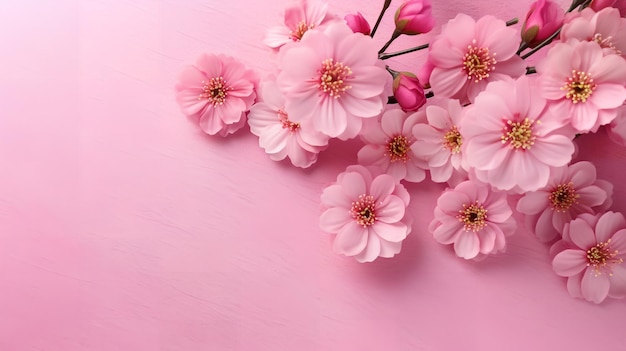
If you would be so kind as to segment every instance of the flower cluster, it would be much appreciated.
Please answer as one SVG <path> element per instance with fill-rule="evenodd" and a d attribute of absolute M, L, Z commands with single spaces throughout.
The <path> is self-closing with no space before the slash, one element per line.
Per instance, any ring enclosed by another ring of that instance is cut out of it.
<path fill-rule="evenodd" d="M 386 0 L 373 27 L 360 11 L 339 17 L 324 0 L 297 0 L 285 10 L 284 22 L 269 28 L 263 42 L 274 52 L 279 68 L 263 77 L 245 68 L 236 58 L 208 53 L 183 70 L 175 92 L 183 113 L 195 120 L 206 134 L 227 136 L 247 124 L 272 161 L 288 160 L 294 167 L 312 167 L 332 139 L 358 139 L 364 144 L 356 156 L 359 164 L 350 166 L 322 191 L 321 230 L 335 235 L 333 250 L 363 263 L 398 254 L 415 218 L 409 211 L 410 194 L 405 184 L 423 182 L 446 183 L 448 188 L 439 196 L 428 228 L 436 242 L 450 246 L 460 258 L 479 260 L 506 250 L 507 238 L 523 227 L 545 243 L 552 244 L 553 267 L 557 275 L 566 277 L 569 294 L 600 304 L 606 297 L 626 298 L 626 220 L 622 214 L 611 211 L 613 188 L 609 182 L 597 178 L 594 163 L 576 158 L 576 136 L 605 129 L 618 146 L 626 146 L 626 10 L 625 1 L 575 0 L 567 10 L 552 0 L 538 0 L 531 4 L 520 27 L 489 15 L 476 19 L 461 13 L 440 27 L 432 42 L 393 53 L 386 50 L 400 36 L 416 36 L 436 29 L 430 0 L 405 0 L 395 9 L 395 28 L 381 49 L 372 40 L 391 1 Z M 427 48 L 427 59 L 412 72 L 393 70 L 384 60 Z M 543 49 L 547 53 L 532 67 L 524 59 Z"/>

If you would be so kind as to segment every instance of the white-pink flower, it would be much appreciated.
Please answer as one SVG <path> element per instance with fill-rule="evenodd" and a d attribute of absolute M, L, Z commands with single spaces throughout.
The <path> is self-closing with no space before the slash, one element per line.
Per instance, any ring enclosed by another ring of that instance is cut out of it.
<path fill-rule="evenodd" d="M 565 226 L 562 240 L 553 245 L 565 249 L 556 254 L 552 262 L 553 268 L 557 274 L 568 278 L 567 285 L 568 290 L 573 297 L 580 297 L 595 303 L 600 303 L 608 297 L 617 298 L 626 298 L 626 267 L 623 262 L 626 257 L 626 221 L 622 214 L 609 211 L 600 215 L 583 214 Z"/>
<path fill-rule="evenodd" d="M 596 12 L 589 8 L 585 8 L 583 11 L 575 12 L 576 15 L 564 24 L 560 33 L 560 41 L 565 42 L 574 39 L 581 41 L 594 41 L 600 45 L 606 54 L 612 54 L 626 55 L 626 24 L 626 19 L 620 17 L 619 9 L 608 7 Z"/>
<path fill-rule="evenodd" d="M 335 252 L 349 256 L 354 256 L 358 262 L 370 262 L 379 257 L 391 257 L 400 252 L 402 242 L 410 232 L 411 228 L 405 215 L 406 208 L 409 202 L 409 195 L 405 188 L 391 176 L 387 174 L 376 175 L 363 166 L 354 165 L 347 168 L 345 172 L 338 175 L 336 183 L 325 188 L 321 196 L 321 201 L 325 209 L 320 218 L 320 225 L 322 230 L 336 235 L 333 246 Z"/>
<path fill-rule="evenodd" d="M 377 47 L 371 37 L 354 32 L 344 23 L 332 23 L 323 31 L 313 31 L 302 39 L 299 43 L 286 46 L 280 52 L 280 71 L 277 81 L 286 98 L 286 107 L 295 122 L 311 118 L 314 128 L 331 137 L 337 137 L 344 140 L 357 136 L 362 126 L 362 119 L 375 117 L 381 114 L 387 101 L 385 89 L 391 78 L 378 60 Z"/>
<path fill-rule="evenodd" d="M 181 73 L 179 82 L 176 86 L 176 98 L 184 114 L 197 122 L 204 132 L 211 135 L 219 134 L 225 136 L 234 132 L 245 125 L 245 115 L 256 99 L 255 87 L 258 82 L 256 75 L 253 71 L 246 69 L 242 63 L 231 57 L 223 55 L 213 55 L 203 54 L 198 59 L 195 65 L 185 67 Z"/>
<path fill-rule="evenodd" d="M 516 78 L 525 73 L 525 63 L 516 53 L 519 42 L 519 33 L 514 29 L 506 26 L 505 22 L 492 16 L 485 16 L 476 21 L 467 15 L 459 13 L 455 18 L 449 21 L 439 36 L 434 39 L 430 46 L 428 58 L 428 62 L 434 66 L 429 81 L 434 91 L 437 96 L 459 99 L 462 103 L 473 102 L 478 93 L 484 90 L 488 82 L 495 81 L 508 77 Z"/>
<path fill-rule="evenodd" d="M 467 259 L 481 258 L 486 255 L 504 251 L 506 244 L 505 236 L 513 234 L 516 228 L 516 223 L 512 215 L 512 211 L 508 204 L 507 196 L 505 193 L 493 191 L 489 185 L 475 181 L 469 180 L 458 184 L 455 188 L 444 191 L 437 201 L 437 206 L 434 212 L 434 219 L 428 227 L 437 242 L 444 244 L 454 244 L 454 249 L 457 256 Z"/>
<path fill-rule="evenodd" d="M 612 184 L 606 181 L 596 179 L 596 170 L 592 162 L 582 161 L 568 166 L 556 168 L 552 170 L 548 184 L 540 190 L 526 193 L 519 201 L 517 205 L 517 211 L 526 214 L 536 236 L 543 242 L 548 242 L 558 237 L 562 232 L 565 225 L 582 213 L 594 213 L 607 210 L 612 202 Z"/>
<path fill-rule="evenodd" d="M 561 125 L 554 116 L 545 112 L 545 101 L 537 92 L 533 77 L 523 76 L 514 81 L 510 79 L 493 82 L 477 97 L 475 103 L 467 109 L 461 124 L 460 131 L 464 138 L 462 149 L 463 161 L 466 169 L 473 168 L 472 173 L 480 180 L 502 190 L 512 190 L 520 193 L 537 190 L 547 185 L 551 168 L 563 166 L 570 162 L 574 149 L 573 143 L 569 136 L 562 134 Z"/>
<path fill-rule="evenodd" d="M 376 166 L 386 173 L 391 175 L 398 181 L 404 179 L 411 182 L 419 182 L 425 179 L 425 164 L 419 159 L 412 155 L 412 146 L 415 141 L 412 131 L 413 127 L 417 124 L 420 118 L 420 113 L 407 114 L 400 109 L 390 109 L 385 112 L 379 122 L 366 124 L 360 136 L 367 143 L 358 153 L 358 162 L 365 166 Z"/>
<path fill-rule="evenodd" d="M 294 166 L 305 168 L 316 162 L 318 153 L 325 149 L 328 143 L 328 137 L 318 132 L 310 126 L 310 121 L 292 122 L 285 107 L 285 100 L 274 81 L 264 83 L 261 87 L 261 101 L 251 107 L 248 117 L 248 122 L 251 132 L 259 137 L 259 144 L 270 156 L 272 160 L 278 161 L 288 157 Z"/>

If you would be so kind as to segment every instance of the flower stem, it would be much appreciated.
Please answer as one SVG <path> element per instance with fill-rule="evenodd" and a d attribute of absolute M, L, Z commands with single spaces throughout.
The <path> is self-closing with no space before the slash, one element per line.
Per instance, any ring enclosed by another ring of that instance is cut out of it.
<path fill-rule="evenodd" d="M 400 51 L 387 54 L 385 53 L 380 53 L 379 55 L 379 59 L 384 60 L 397 56 L 417 51 L 425 49 L 429 47 L 428 43 L 419 46 L 403 50 Z"/>
<path fill-rule="evenodd" d="M 391 0 L 385 0 L 383 7 L 372 30 L 370 34 L 370 35 L 372 38 L 375 34 L 382 20 L 384 14 L 389 7 L 391 3 Z"/>
<path fill-rule="evenodd" d="M 526 75 L 534 74 L 537 73 L 536 68 L 533 66 L 528 66 L 530 67 L 526 67 Z"/>
<path fill-rule="evenodd" d="M 558 36 L 561 30 L 561 28 L 560 28 L 556 31 L 549 37 L 534 48 L 529 52 L 528 53 L 521 56 L 522 59 L 525 59 L 529 57 L 538 51 L 545 46 L 551 43 L 552 40 Z"/>
<path fill-rule="evenodd" d="M 517 24 L 519 21 L 519 19 L 518 18 L 514 18 L 506 22 L 506 25 L 507 27 L 510 26 Z"/>
<path fill-rule="evenodd" d="M 394 31 L 391 37 L 379 51 L 378 53 L 379 55 L 383 53 L 391 44 L 394 40 L 398 38 L 401 34 L 400 32 Z"/>

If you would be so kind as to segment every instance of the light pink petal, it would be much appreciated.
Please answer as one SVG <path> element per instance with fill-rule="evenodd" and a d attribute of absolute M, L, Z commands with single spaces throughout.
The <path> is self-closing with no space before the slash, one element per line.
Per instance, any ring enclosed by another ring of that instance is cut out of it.
<path fill-rule="evenodd" d="M 553 211 L 552 220 L 552 225 L 555 230 L 559 233 L 562 233 L 564 228 L 565 224 L 569 223 L 572 219 L 572 215 L 568 212 L 559 212 Z"/>
<path fill-rule="evenodd" d="M 259 145 L 264 148 L 267 153 L 274 153 L 278 152 L 286 147 L 287 143 L 287 138 L 288 134 L 282 126 L 278 124 L 276 124 L 265 129 L 260 136 L 259 141 Z"/>
<path fill-rule="evenodd" d="M 468 83 L 467 75 L 465 74 L 457 68 L 445 69 L 438 67 L 434 67 L 430 80 L 434 93 L 446 97 L 453 97 Z"/>
<path fill-rule="evenodd" d="M 430 166 L 430 171 L 431 179 L 433 182 L 440 183 L 447 182 L 450 178 L 452 175 L 454 169 L 451 163 L 445 163 L 443 166 L 437 167 Z"/>
<path fill-rule="evenodd" d="M 380 205 L 377 205 L 376 212 L 377 220 L 387 223 L 394 223 L 400 221 L 404 216 L 406 207 L 404 202 L 397 196 L 393 195 L 390 195 L 384 199 Z"/>
<path fill-rule="evenodd" d="M 363 251 L 367 243 L 368 237 L 368 229 L 358 225 L 354 220 L 346 225 L 338 232 L 333 244 L 333 248 L 335 252 L 349 256 L 353 256 L 358 254 Z"/>
<path fill-rule="evenodd" d="M 374 96 L 369 98 L 356 98 L 348 94 L 341 97 L 339 103 L 351 114 L 358 117 L 368 118 L 378 116 L 383 111 L 386 101 L 381 95 Z"/>
<path fill-rule="evenodd" d="M 341 207 L 347 211 L 348 211 L 351 205 L 352 200 L 346 195 L 342 188 L 341 184 L 334 184 L 327 187 L 323 190 L 321 197 L 321 202 L 324 206 L 329 208 L 334 207 Z"/>
<path fill-rule="evenodd" d="M 334 98 L 328 97 L 322 98 L 322 100 L 318 110 L 315 113 L 313 122 L 319 129 L 319 131 L 331 137 L 336 137 L 342 134 L 347 129 L 348 123 L 348 118 L 345 111 Z"/>
<path fill-rule="evenodd" d="M 208 78 L 218 77 L 222 75 L 223 67 L 229 63 L 224 61 L 232 62 L 232 58 L 222 55 L 213 55 L 203 54 L 198 57 L 196 63 L 196 67 L 201 71 L 205 73 Z"/>
<path fill-rule="evenodd" d="M 570 238 L 574 244 L 585 251 L 591 247 L 596 245 L 597 243 L 595 235 L 591 227 L 585 220 L 579 218 L 570 222 L 569 229 L 569 234 Z"/>
<path fill-rule="evenodd" d="M 360 195 L 366 194 L 366 184 L 363 178 L 363 176 L 358 173 L 354 172 L 346 172 L 343 176 L 340 183 L 343 189 L 345 195 L 352 201 L 356 201 Z"/>
<path fill-rule="evenodd" d="M 568 291 L 572 297 L 579 298 L 583 298 L 581 286 L 582 285 L 581 280 L 582 282 L 583 273 L 581 273 L 567 278 L 567 287 Z"/>
<path fill-rule="evenodd" d="M 432 231 L 433 236 L 436 241 L 442 244 L 450 244 L 455 241 L 457 236 L 463 229 L 461 222 L 455 219 L 452 219 L 442 223 L 433 230 Z"/>
<path fill-rule="evenodd" d="M 497 196 L 493 195 L 491 201 L 487 204 L 488 212 L 488 221 L 494 223 L 501 223 L 507 220 L 512 216 L 513 212 L 509 206 L 506 196 Z"/>
<path fill-rule="evenodd" d="M 288 139 L 286 147 L 288 156 L 293 166 L 303 168 L 307 168 L 317 161 L 317 152 L 310 152 L 300 146 L 295 135 L 291 135 Z"/>
<path fill-rule="evenodd" d="M 475 27 L 477 43 L 480 46 L 489 48 L 490 52 L 503 60 L 512 56 L 516 51 L 518 47 L 518 36 L 516 32 L 513 28 L 506 27 L 504 21 L 497 19 L 493 16 L 487 15 L 478 20 Z"/>
<path fill-rule="evenodd" d="M 605 191 L 601 188 L 592 184 L 591 186 L 587 186 L 577 190 L 576 193 L 581 197 L 577 200 L 587 206 L 592 207 L 598 206 L 604 203 L 607 199 L 607 195 Z"/>
<path fill-rule="evenodd" d="M 560 234 L 555 228 L 553 224 L 553 217 L 554 213 L 551 208 L 547 208 L 541 213 L 537 219 L 535 230 L 535 234 L 538 239 L 542 242 L 546 243 L 551 241 L 555 239 Z"/>
<path fill-rule="evenodd" d="M 362 263 L 374 261 L 380 255 L 381 251 L 381 241 L 378 236 L 373 234 L 371 230 L 368 236 L 368 240 L 364 250 L 362 252 L 355 256 L 355 258 L 357 261 Z"/>
<path fill-rule="evenodd" d="M 284 26 L 275 26 L 268 29 L 265 36 L 263 43 L 268 46 L 272 48 L 277 48 L 288 43 L 293 41 L 289 38 L 290 32 L 288 28 Z"/>
<path fill-rule="evenodd" d="M 416 138 L 420 141 L 424 141 L 430 143 L 434 143 L 441 144 L 443 140 L 443 133 L 434 129 L 432 126 L 425 124 L 416 124 L 413 128 L 412 132 Z"/>
<path fill-rule="evenodd" d="M 626 267 L 623 263 L 618 265 L 613 266 L 612 271 L 612 275 L 608 277 L 610 282 L 610 286 L 608 295 L 613 298 L 622 298 L 626 297 Z"/>
<path fill-rule="evenodd" d="M 360 67 L 354 67 L 353 70 L 352 78 L 348 79 L 347 83 L 352 87 L 345 92 L 350 95 L 358 99 L 367 99 L 382 94 L 386 83 L 390 78 L 389 74 L 382 68 L 375 66 L 364 66 Z"/>
<path fill-rule="evenodd" d="M 330 233 L 336 233 L 340 231 L 347 223 L 354 221 L 354 219 L 346 208 L 334 207 L 330 208 L 323 212 L 320 218 L 320 226 L 323 231 Z"/>
<path fill-rule="evenodd" d="M 466 142 L 466 150 L 463 151 L 463 155 L 470 167 L 474 167 L 480 170 L 491 170 L 500 166 L 509 154 L 510 150 L 508 146 L 502 144 L 500 140 L 490 135 L 486 135 L 484 136 L 474 138 Z"/>
<path fill-rule="evenodd" d="M 409 161 L 405 164 L 406 174 L 404 178 L 405 181 L 411 182 L 415 182 L 415 183 L 423 181 L 425 178 L 426 174 L 425 170 L 418 165 L 414 162 Z"/>
<path fill-rule="evenodd" d="M 597 304 L 603 301 L 608 295 L 610 284 L 607 274 L 601 274 L 596 276 L 594 272 L 591 268 L 588 268 L 584 274 L 582 278 L 581 285 L 581 291 L 583 296 L 586 300 L 591 301 Z"/>
<path fill-rule="evenodd" d="M 621 213 L 613 212 L 606 212 L 599 218 L 595 228 L 595 233 L 597 242 L 605 242 L 611 238 L 617 231 L 626 228 L 626 221 L 624 217 Z"/>
<path fill-rule="evenodd" d="M 472 259 L 476 257 L 480 251 L 480 241 L 477 234 L 475 232 L 467 231 L 461 231 L 454 243 L 454 249 L 457 255 L 465 259 Z"/>
<path fill-rule="evenodd" d="M 615 232 L 611 238 L 611 242 L 610 245 L 612 250 L 617 250 L 618 252 L 618 257 L 626 255 L 626 229 L 620 229 Z M 604 241 L 604 242 L 608 241 L 608 239 Z"/>
<path fill-rule="evenodd" d="M 394 137 L 402 133 L 403 125 L 405 118 L 406 120 L 406 115 L 403 111 L 399 110 L 392 110 L 383 114 L 381 121 L 381 125 L 384 132 L 390 137 Z"/>
<path fill-rule="evenodd" d="M 200 118 L 199 123 L 200 128 L 206 133 L 210 135 L 214 135 L 218 133 L 225 126 L 222 120 L 221 120 L 213 107 L 208 107 L 204 112 Z"/>
<path fill-rule="evenodd" d="M 468 204 L 474 200 L 470 198 L 464 193 L 456 191 L 446 191 L 440 195 L 437 201 L 437 207 L 447 214 L 456 216 L 461 208 L 463 204 Z"/>
<path fill-rule="evenodd" d="M 407 168 L 405 164 L 400 162 L 391 162 L 388 167 L 386 171 L 387 173 L 395 179 L 399 181 L 404 179 L 406 177 L 407 173 Z"/>
<path fill-rule="evenodd" d="M 300 4 L 288 7 L 285 9 L 284 20 L 285 25 L 291 30 L 296 29 L 300 21 L 306 21 L 305 7 Z"/>
<path fill-rule="evenodd" d="M 381 257 L 390 258 L 394 256 L 401 251 L 402 243 L 403 242 L 389 242 L 384 240 L 380 240 L 381 247 L 379 256 Z"/>
<path fill-rule="evenodd" d="M 566 249 L 555 256 L 552 263 L 554 271 L 560 276 L 569 277 L 577 274 L 584 270 L 587 266 L 586 251 L 578 250 Z"/>
<path fill-rule="evenodd" d="M 426 108 L 426 114 L 429 125 L 440 130 L 450 130 L 453 126 L 447 111 L 441 107 L 435 105 L 431 105 Z"/>
<path fill-rule="evenodd" d="M 593 66 L 589 68 L 588 72 L 596 82 L 601 82 L 602 84 L 611 83 L 623 84 L 626 79 L 626 63 L 623 57 L 616 55 L 607 55 L 593 63 Z M 589 43 L 589 45 L 598 47 L 595 43 Z"/>
<path fill-rule="evenodd" d="M 370 37 L 352 33 L 343 39 L 337 47 L 336 55 L 342 63 L 349 67 L 351 67 L 355 77 L 359 80 L 366 79 L 381 79 L 377 82 L 384 82 L 385 79 L 390 77 L 384 69 L 374 66 L 377 60 L 377 53 L 378 47 Z M 379 68 L 386 76 L 371 77 L 365 78 L 358 74 L 359 70 L 366 67 L 369 68 Z"/>
<path fill-rule="evenodd" d="M 530 151 L 535 158 L 542 163 L 554 167 L 564 166 L 570 161 L 574 151 L 574 145 L 570 139 L 563 135 L 554 134 L 542 138 L 536 141 L 529 151 Z"/>
<path fill-rule="evenodd" d="M 476 23 L 473 18 L 468 15 L 460 13 L 446 24 L 445 31 L 446 35 L 443 37 L 449 41 L 449 47 L 462 48 L 466 48 L 471 42 L 475 35 L 475 29 Z"/>
<path fill-rule="evenodd" d="M 527 215 L 531 215 L 538 214 L 548 206 L 548 198 L 549 194 L 544 191 L 527 192 L 517 203 L 517 211 L 521 212 Z"/>
<path fill-rule="evenodd" d="M 496 233 L 494 231 L 490 226 L 486 226 L 478 233 L 480 238 L 480 252 L 484 254 L 488 254 L 493 252 L 495 244 L 496 237 Z"/>
<path fill-rule="evenodd" d="M 593 184 L 596 179 L 596 169 L 594 165 L 590 162 L 586 161 L 580 161 L 569 166 L 568 171 L 570 180 L 574 183 L 575 187 L 582 187 Z"/>
<path fill-rule="evenodd" d="M 606 83 L 602 84 L 599 84 L 590 96 L 588 101 L 592 103 L 596 108 L 601 109 L 613 109 L 621 106 L 626 98 L 626 89 L 623 85 L 617 84 L 613 84 Z M 626 66 L 626 61 L 624 63 Z"/>
<path fill-rule="evenodd" d="M 379 237 L 387 241 L 394 242 L 399 242 L 403 240 L 407 237 L 408 232 L 408 228 L 405 224 L 401 222 L 393 223 L 387 223 L 380 221 L 370 227 Z"/>
<path fill-rule="evenodd" d="M 383 174 L 376 177 L 372 182 L 370 189 L 370 193 L 374 198 L 376 202 L 384 201 L 390 194 L 394 191 L 396 182 L 390 175 Z"/>

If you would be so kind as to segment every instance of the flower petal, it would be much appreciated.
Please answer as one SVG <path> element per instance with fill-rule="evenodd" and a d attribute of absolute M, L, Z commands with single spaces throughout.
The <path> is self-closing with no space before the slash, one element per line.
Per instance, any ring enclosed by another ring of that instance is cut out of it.
<path fill-rule="evenodd" d="M 379 237 L 387 241 L 394 242 L 399 242 L 403 240 L 407 237 L 408 233 L 407 225 L 401 222 L 391 223 L 387 223 L 379 221 L 370 227 Z"/>
<path fill-rule="evenodd" d="M 552 263 L 553 268 L 556 273 L 561 276 L 569 277 L 577 274 L 584 270 L 587 266 L 586 252 L 581 250 L 566 249 L 555 256 Z"/>
<path fill-rule="evenodd" d="M 337 207 L 333 207 L 328 209 L 321 214 L 320 219 L 320 226 L 323 231 L 330 233 L 338 233 L 345 225 L 354 220 L 348 210 L 344 208 Z"/>
<path fill-rule="evenodd" d="M 367 243 L 368 237 L 368 229 L 358 225 L 355 221 L 353 221 L 346 225 L 338 232 L 333 244 L 333 248 L 335 252 L 349 256 L 353 256 L 358 254 L 363 251 Z"/>
<path fill-rule="evenodd" d="M 596 276 L 592 268 L 588 268 L 584 274 L 582 278 L 581 285 L 581 291 L 583 296 L 586 300 L 591 301 L 597 304 L 602 302 L 608 295 L 610 287 L 610 283 L 607 274 L 601 274 Z"/>

